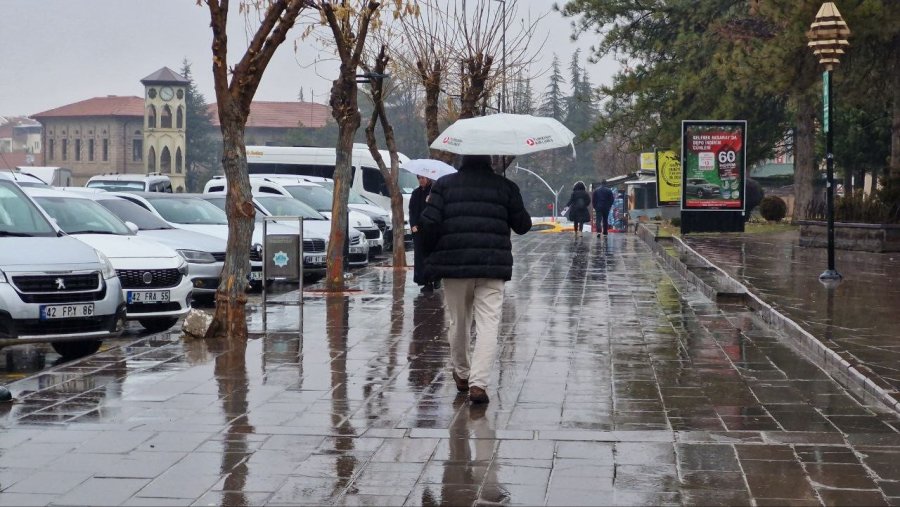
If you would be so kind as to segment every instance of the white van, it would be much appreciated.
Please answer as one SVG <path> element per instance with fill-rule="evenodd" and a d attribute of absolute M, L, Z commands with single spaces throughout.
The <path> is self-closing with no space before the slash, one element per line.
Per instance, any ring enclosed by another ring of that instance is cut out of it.
<path fill-rule="evenodd" d="M 131 192 L 155 192 L 172 193 L 173 189 L 170 178 L 167 176 L 156 173 L 142 174 L 104 174 L 91 177 L 84 187 L 102 189 L 108 191 Z"/>
<path fill-rule="evenodd" d="M 249 174 L 289 175 L 313 176 L 333 179 L 336 160 L 335 148 L 300 147 L 246 146 L 248 168 Z M 355 143 L 353 148 L 351 173 L 353 190 L 387 210 L 391 209 L 388 186 L 366 144 Z M 401 169 L 398 182 L 403 196 L 404 213 L 407 212 L 411 193 L 418 185 L 416 176 L 405 170 Z M 385 163 L 389 163 L 390 157 L 388 151 L 380 150 Z M 403 154 L 398 154 L 401 164 L 411 160 Z"/>
<path fill-rule="evenodd" d="M 52 166 L 18 166 L 17 171 L 37 178 L 43 181 L 48 185 L 58 187 L 64 187 L 71 186 L 73 177 L 72 171 L 67 168 Z"/>

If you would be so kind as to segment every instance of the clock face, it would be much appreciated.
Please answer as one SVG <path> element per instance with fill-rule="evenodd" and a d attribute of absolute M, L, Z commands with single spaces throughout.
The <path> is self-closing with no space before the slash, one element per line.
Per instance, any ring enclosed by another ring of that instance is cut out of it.
<path fill-rule="evenodd" d="M 166 101 L 173 99 L 174 93 L 171 87 L 163 87 L 162 89 L 161 87 L 159 94 L 160 94 L 160 98 Z"/>

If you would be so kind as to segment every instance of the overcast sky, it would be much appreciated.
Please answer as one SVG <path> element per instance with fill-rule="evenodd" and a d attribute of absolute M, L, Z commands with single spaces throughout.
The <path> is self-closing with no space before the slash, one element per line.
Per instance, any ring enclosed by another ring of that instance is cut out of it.
<path fill-rule="evenodd" d="M 144 90 L 139 80 L 164 66 L 180 71 L 184 58 L 191 62 L 195 81 L 209 102 L 214 100 L 211 71 L 211 33 L 208 9 L 196 5 L 194 0 L 0 0 L 0 92 L 0 116 L 30 115 L 90 98 L 109 95 L 142 96 Z M 305 100 L 326 103 L 335 67 L 331 62 L 316 62 L 319 51 L 311 41 L 301 43 L 299 52 L 293 52 L 295 34 L 279 49 L 264 76 L 255 98 L 259 100 L 296 101 L 301 85 L 305 90 Z M 575 43 L 570 41 L 570 21 L 551 11 L 551 0 L 519 0 L 522 10 L 531 10 L 533 16 L 550 13 L 541 23 L 538 38 L 549 37 L 535 71 L 547 68 L 554 52 L 560 55 L 566 77 L 569 58 L 576 47 L 581 47 L 586 57 L 591 41 L 587 36 Z M 241 19 L 233 13 L 234 27 L 229 29 L 230 58 L 237 58 L 247 46 Z M 585 63 L 594 84 L 608 82 L 617 67 L 607 60 L 597 64 Z M 546 85 L 546 74 L 534 82 L 535 91 L 542 92 Z"/>

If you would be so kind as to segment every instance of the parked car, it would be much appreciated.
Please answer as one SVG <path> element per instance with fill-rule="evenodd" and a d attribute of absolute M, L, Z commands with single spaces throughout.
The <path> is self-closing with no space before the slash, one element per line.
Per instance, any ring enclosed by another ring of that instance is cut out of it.
<path fill-rule="evenodd" d="M 50 185 L 40 178 L 32 174 L 18 170 L 5 173 L 9 178 L 15 181 L 18 186 L 22 188 L 33 187 L 50 188 Z"/>
<path fill-rule="evenodd" d="M 148 174 L 107 174 L 94 176 L 89 179 L 85 186 L 88 188 L 98 188 L 110 191 L 138 191 L 172 193 L 173 191 L 171 181 L 168 176 L 155 173 Z"/>
<path fill-rule="evenodd" d="M 124 328 L 126 308 L 119 280 L 110 260 L 90 246 L 62 233 L 20 188 L 7 175 L 0 175 L 0 338 L 50 342 L 55 351 L 64 357 L 78 357 L 96 352 L 105 338 L 118 336 Z"/>
<path fill-rule="evenodd" d="M 250 180 L 252 193 L 264 193 L 282 195 L 294 198 L 308 205 L 331 220 L 333 196 L 332 192 L 318 184 L 307 181 L 302 177 L 288 176 L 262 177 L 251 175 Z M 384 248 L 384 240 L 381 231 L 368 215 L 351 209 L 349 213 L 349 226 L 358 230 L 364 234 L 367 240 L 370 256 Z M 221 177 L 215 177 L 206 184 L 204 193 L 210 193 L 225 192 L 225 179 Z"/>
<path fill-rule="evenodd" d="M 133 223 L 126 224 L 102 206 L 83 194 L 48 189 L 30 188 L 25 191 L 55 222 L 65 233 L 89 245 L 107 256 L 116 270 L 126 302 L 126 319 L 137 321 L 149 331 L 158 332 L 171 328 L 190 308 L 192 285 L 188 275 L 188 265 L 184 258 L 172 249 L 157 242 L 137 237 L 135 233 L 138 229 Z"/>
<path fill-rule="evenodd" d="M 326 261 L 327 247 L 331 230 L 331 222 L 323 215 L 301 202 L 291 197 L 273 194 L 255 194 L 253 198 L 254 205 L 257 210 L 257 220 L 261 221 L 263 216 L 304 216 L 304 256 L 309 258 L 304 260 L 304 269 L 306 274 L 307 265 L 314 269 L 310 272 L 310 279 L 320 279 L 318 271 L 324 276 Z M 348 264 L 354 267 L 367 266 L 369 249 L 365 236 L 356 229 L 351 228 Z M 225 206 L 225 194 L 217 193 L 215 194 L 204 194 L 203 198 L 224 210 Z M 286 226 L 296 226 L 289 220 L 276 222 Z"/>
<path fill-rule="evenodd" d="M 721 188 L 717 185 L 711 184 L 702 178 L 689 178 L 686 182 L 685 191 L 687 196 L 693 196 L 699 198 L 704 198 L 721 195 Z"/>
<path fill-rule="evenodd" d="M 189 278 L 193 287 L 193 296 L 207 299 L 214 296 L 219 284 L 219 279 L 224 263 L 227 240 L 214 236 L 176 228 L 139 205 L 126 199 L 105 193 L 100 193 L 87 196 L 100 204 L 124 222 L 130 222 L 137 226 L 137 235 L 163 244 L 178 252 L 189 265 Z"/>
<path fill-rule="evenodd" d="M 16 171 L 27 174 L 39 179 L 46 184 L 50 186 L 61 187 L 72 185 L 73 175 L 71 169 L 55 166 L 18 166 Z"/>
<path fill-rule="evenodd" d="M 177 228 L 214 236 L 227 241 L 228 237 L 228 227 L 227 216 L 223 210 L 202 198 L 200 194 L 168 194 L 148 192 L 114 192 L 112 194 L 129 200 L 143 207 L 164 221 Z M 250 256 L 251 270 L 248 276 L 252 289 L 260 289 L 262 282 L 262 227 L 255 227 L 252 234 Z M 270 234 L 298 234 L 296 229 L 277 224 L 273 224 Z"/>

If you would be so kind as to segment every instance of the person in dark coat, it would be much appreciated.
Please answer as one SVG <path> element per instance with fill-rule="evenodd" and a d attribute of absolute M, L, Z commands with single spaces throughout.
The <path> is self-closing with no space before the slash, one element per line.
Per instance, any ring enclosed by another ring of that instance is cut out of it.
<path fill-rule="evenodd" d="M 417 176 L 419 185 L 411 194 L 409 204 L 409 222 L 413 239 L 414 261 L 414 282 L 421 287 L 421 292 L 433 292 L 435 286 L 433 281 L 425 277 L 425 260 L 423 252 L 423 237 L 419 230 L 419 226 L 420 216 L 425 207 L 426 200 L 431 190 L 433 181 L 428 178 L 423 176 Z"/>
<path fill-rule="evenodd" d="M 597 237 L 608 235 L 609 225 L 609 213 L 615 199 L 613 191 L 606 186 L 606 180 L 603 180 L 598 188 L 593 192 L 593 205 L 598 225 L 601 225 L 600 230 L 597 235 Z"/>
<path fill-rule="evenodd" d="M 566 216 L 574 225 L 575 238 L 583 236 L 583 225 L 590 220 L 590 210 L 591 200 L 590 195 L 587 191 L 584 183 L 579 181 L 574 185 L 572 193 L 567 205 L 568 210 Z"/>
<path fill-rule="evenodd" d="M 449 321 L 448 335 L 453 378 L 460 393 L 468 391 L 471 403 L 487 403 L 489 399 L 486 391 L 491 368 L 497 352 L 505 281 L 511 280 L 513 264 L 511 230 L 521 235 L 531 230 L 531 218 L 525 208 L 518 185 L 493 171 L 489 155 L 469 155 L 464 157 L 459 172 L 440 178 L 433 186 L 418 225 L 426 237 L 426 277 L 443 280 L 445 310 Z M 474 318 L 476 329 L 474 353 L 470 354 L 470 330 Z"/>

